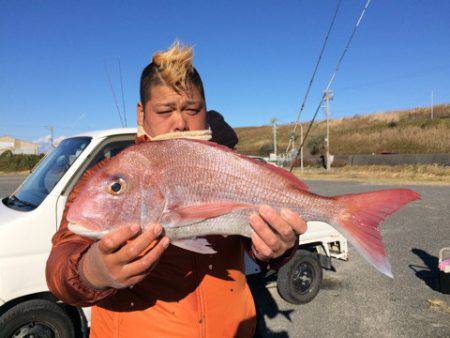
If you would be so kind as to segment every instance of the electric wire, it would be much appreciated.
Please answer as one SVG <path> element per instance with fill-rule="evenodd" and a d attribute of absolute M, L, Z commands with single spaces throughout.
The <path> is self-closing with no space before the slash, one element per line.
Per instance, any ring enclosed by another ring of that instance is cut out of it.
<path fill-rule="evenodd" d="M 108 80 L 113 97 L 113 98 L 120 121 L 122 127 L 124 127 L 124 125 L 120 111 L 116 95 L 114 89 L 109 72 L 106 62 L 104 61 L 105 70 L 107 75 Z"/>
<path fill-rule="evenodd" d="M 292 135 L 295 135 L 300 119 L 310 93 L 311 88 L 313 83 L 320 63 L 323 55 L 331 32 L 334 26 L 335 20 L 337 16 L 342 0 L 339 0 L 335 10 L 327 32 L 320 52 L 317 60 L 312 74 L 306 91 L 302 102 L 301 107 L 298 113 L 296 121 L 293 128 Z M 287 146 L 286 151 L 287 155 L 289 151 L 295 140 L 291 137 Z"/>
<path fill-rule="evenodd" d="M 292 160 L 289 172 L 292 172 L 295 162 L 298 157 L 303 146 L 308 136 L 312 126 L 319 111 L 322 105 L 323 101 L 333 82 L 344 58 L 348 50 L 353 39 L 360 24 L 371 1 L 372 0 L 367 0 L 367 1 L 352 32 L 342 54 L 337 63 L 334 71 L 331 77 L 319 103 L 316 109 L 312 119 L 308 126 L 308 128 L 305 134 L 300 146 L 297 151 L 295 156 Z"/>
<path fill-rule="evenodd" d="M 122 110 L 124 122 L 125 127 L 127 127 L 127 121 L 125 107 L 124 91 L 123 82 L 121 65 L 120 58 L 118 60 L 119 71 L 121 88 L 122 100 Z"/>

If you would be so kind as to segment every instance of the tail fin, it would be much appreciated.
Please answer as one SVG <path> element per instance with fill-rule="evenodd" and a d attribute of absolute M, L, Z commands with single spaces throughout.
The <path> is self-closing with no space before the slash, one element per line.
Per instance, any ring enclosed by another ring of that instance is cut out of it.
<path fill-rule="evenodd" d="M 343 208 L 335 221 L 339 224 L 332 224 L 337 226 L 350 241 L 364 258 L 377 269 L 389 277 L 393 278 L 391 267 L 386 254 L 378 226 L 383 219 L 396 211 L 409 202 L 420 199 L 420 195 L 413 191 L 408 189 L 393 189 L 357 194 L 351 194 L 333 197 Z"/>

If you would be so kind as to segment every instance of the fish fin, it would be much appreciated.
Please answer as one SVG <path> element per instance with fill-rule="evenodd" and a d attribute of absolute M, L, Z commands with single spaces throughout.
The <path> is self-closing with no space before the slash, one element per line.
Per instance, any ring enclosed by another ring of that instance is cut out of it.
<path fill-rule="evenodd" d="M 304 191 L 308 191 L 309 190 L 308 186 L 297 177 L 296 176 L 285 169 L 278 167 L 268 163 L 262 163 L 251 158 L 248 160 L 254 161 L 260 165 L 264 166 L 268 169 L 278 174 L 288 180 L 293 187 L 300 190 Z"/>
<path fill-rule="evenodd" d="M 173 211 L 177 213 L 183 219 L 194 219 L 198 220 L 221 216 L 235 210 L 240 209 L 247 209 L 253 206 L 246 204 L 242 203 L 238 203 L 222 202 L 224 203 L 219 203 L 201 204 L 201 205 L 179 208 Z"/>
<path fill-rule="evenodd" d="M 200 222 L 203 220 L 227 214 L 235 210 L 251 208 L 251 205 L 238 203 L 222 202 L 224 203 L 219 203 L 203 204 L 195 206 L 190 206 L 174 209 L 164 213 L 161 218 L 161 223 L 167 226 L 180 226 Z"/>
<path fill-rule="evenodd" d="M 381 237 L 378 225 L 384 218 L 393 213 L 409 202 L 420 199 L 420 195 L 413 191 L 408 189 L 390 189 L 358 194 L 351 194 L 333 197 L 339 204 L 343 205 L 344 208 L 335 219 L 336 224 L 332 222 L 350 241 L 361 255 L 372 265 L 387 276 L 393 278 L 390 266 Z"/>
<path fill-rule="evenodd" d="M 69 223 L 68 225 L 68 229 L 72 232 L 78 235 L 94 239 L 100 239 L 110 231 L 108 230 L 100 230 L 90 229 L 75 223 Z"/>
<path fill-rule="evenodd" d="M 203 238 L 196 238 L 192 239 L 187 239 L 179 240 L 171 242 L 171 244 L 180 248 L 198 253 L 203 254 L 213 254 L 217 253 L 210 245 L 210 244 L 207 239 Z"/>
<path fill-rule="evenodd" d="M 221 149 L 223 151 L 234 154 L 234 155 L 244 159 L 255 164 L 259 166 L 264 167 L 269 170 L 278 174 L 286 179 L 295 187 L 299 189 L 305 191 L 309 191 L 308 186 L 297 177 L 288 171 L 282 168 L 273 165 L 268 163 L 261 162 L 255 159 L 242 154 L 237 153 L 236 151 L 222 145 L 208 141 L 203 140 L 189 139 L 188 142 L 194 142 L 206 144 L 213 147 Z"/>

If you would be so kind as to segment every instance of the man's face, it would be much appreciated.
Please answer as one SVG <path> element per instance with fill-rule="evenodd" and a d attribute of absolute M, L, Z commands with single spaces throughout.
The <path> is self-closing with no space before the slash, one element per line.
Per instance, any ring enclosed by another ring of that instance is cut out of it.
<path fill-rule="evenodd" d="M 180 94 L 170 87 L 163 85 L 151 86 L 150 98 L 143 107 L 141 103 L 138 104 L 138 124 L 142 125 L 147 134 L 153 137 L 163 134 L 176 131 L 201 130 L 206 129 L 206 110 L 205 103 L 197 87 L 193 86 L 187 91 Z"/>

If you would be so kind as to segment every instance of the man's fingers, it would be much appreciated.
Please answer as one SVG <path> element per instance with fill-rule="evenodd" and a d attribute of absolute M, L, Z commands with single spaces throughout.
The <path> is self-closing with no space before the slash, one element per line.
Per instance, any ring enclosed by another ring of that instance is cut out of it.
<path fill-rule="evenodd" d="M 307 224 L 305 220 L 302 218 L 296 213 L 291 211 L 291 210 L 283 208 L 280 213 L 284 220 L 289 223 L 289 224 L 296 232 L 296 233 L 300 235 L 306 232 L 307 228 Z"/>
<path fill-rule="evenodd" d="M 259 209 L 260 214 L 267 223 L 282 237 L 283 241 L 290 242 L 294 241 L 296 236 L 292 228 L 285 219 L 280 216 L 274 209 L 266 205 L 262 205 Z"/>
<path fill-rule="evenodd" d="M 102 238 L 99 242 L 99 250 L 105 253 L 110 253 L 115 251 L 125 244 L 127 240 L 131 239 L 134 236 L 138 233 L 140 229 L 139 225 L 133 225 L 129 226 L 123 227 L 109 233 Z"/>
<path fill-rule="evenodd" d="M 258 235 L 270 249 L 274 252 L 278 252 L 282 248 L 282 244 L 278 236 L 273 232 L 268 224 L 257 214 L 250 215 L 250 224 L 254 230 Z"/>
<path fill-rule="evenodd" d="M 252 235 L 252 242 L 254 249 L 256 252 L 257 258 L 258 258 L 262 259 L 272 257 L 273 253 L 272 249 L 266 244 L 256 232 L 255 231 Z"/>
<path fill-rule="evenodd" d="M 117 252 L 116 260 L 121 263 L 125 263 L 129 262 L 133 260 L 137 257 L 161 234 L 162 228 L 160 224 L 156 224 L 153 226 L 148 228 L 140 234 L 136 238 L 129 242 L 124 246 Z"/>
<path fill-rule="evenodd" d="M 129 277 L 137 276 L 142 274 L 151 268 L 153 268 L 153 266 L 158 260 L 164 251 L 165 251 L 169 244 L 169 240 L 167 237 L 163 237 L 153 248 L 149 250 L 147 254 L 137 260 L 130 263 L 125 266 L 124 269 L 125 274 Z"/>
<path fill-rule="evenodd" d="M 148 274 L 139 274 L 141 275 L 134 276 L 126 281 L 126 285 L 129 287 L 133 286 L 137 284 L 143 280 L 147 275 Z"/>

